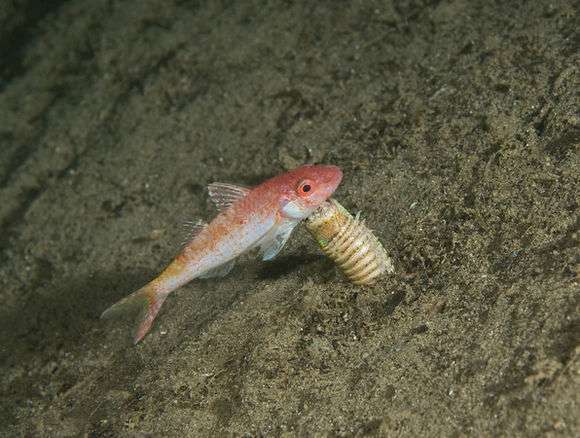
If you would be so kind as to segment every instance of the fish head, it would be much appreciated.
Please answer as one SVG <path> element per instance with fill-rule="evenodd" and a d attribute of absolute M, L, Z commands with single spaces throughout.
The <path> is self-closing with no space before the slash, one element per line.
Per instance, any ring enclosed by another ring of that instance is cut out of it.
<path fill-rule="evenodd" d="M 281 212 L 284 217 L 291 219 L 301 220 L 307 217 L 332 195 L 342 180 L 343 175 L 341 169 L 336 166 L 330 165 L 305 165 L 291 171 L 284 175 L 284 181 L 283 200 Z"/>

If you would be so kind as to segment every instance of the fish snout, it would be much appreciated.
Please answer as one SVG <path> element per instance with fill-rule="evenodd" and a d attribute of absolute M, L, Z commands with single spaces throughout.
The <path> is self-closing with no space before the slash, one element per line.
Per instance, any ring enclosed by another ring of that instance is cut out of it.
<path fill-rule="evenodd" d="M 342 180 L 343 176 L 343 172 L 339 167 L 332 165 L 322 165 L 320 170 L 320 174 L 322 182 L 325 188 L 324 192 L 325 192 L 326 197 L 325 199 L 329 198 L 334 192 L 337 188 Z"/>

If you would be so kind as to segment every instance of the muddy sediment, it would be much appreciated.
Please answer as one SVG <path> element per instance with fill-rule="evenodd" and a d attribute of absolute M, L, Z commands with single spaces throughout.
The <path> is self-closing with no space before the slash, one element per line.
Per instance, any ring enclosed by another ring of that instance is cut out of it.
<path fill-rule="evenodd" d="M 578 204 L 580 191 L 577 9 L 572 1 L 494 3 L 482 1 L 324 2 L 96 2 L 48 2 L 42 12 L 26 1 L 0 12 L 0 215 L 0 434 L 4 436 L 327 436 L 497 436 L 578 435 L 580 361 Z M 351 212 L 359 211 L 393 257 L 397 272 L 370 288 L 350 285 L 301 228 L 276 260 L 268 264 L 246 256 L 226 278 L 191 282 L 168 298 L 150 334 L 137 347 L 131 345 L 131 319 L 105 323 L 97 318 L 106 307 L 151 279 L 173 258 L 182 239 L 181 222 L 215 215 L 204 187 L 215 180 L 250 185 L 308 161 L 339 165 L 346 175 L 335 197 Z"/>

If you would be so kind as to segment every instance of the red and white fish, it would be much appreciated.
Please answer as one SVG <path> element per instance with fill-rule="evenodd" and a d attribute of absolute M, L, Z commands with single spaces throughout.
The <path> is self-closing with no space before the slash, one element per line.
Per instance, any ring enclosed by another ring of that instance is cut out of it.
<path fill-rule="evenodd" d="M 254 248 L 259 247 L 262 260 L 272 260 L 286 243 L 292 231 L 300 221 L 306 218 L 319 206 L 332 195 L 342 179 L 342 172 L 338 167 L 329 165 L 305 165 L 281 175 L 274 177 L 251 189 L 223 183 L 213 183 L 208 186 L 210 196 L 220 211 L 217 217 L 209 224 L 200 224 L 196 226 L 190 241 L 160 275 L 142 288 L 113 305 L 102 314 L 101 318 L 107 318 L 133 305 L 141 305 L 143 309 L 134 339 L 135 343 L 139 342 L 149 330 L 164 301 L 171 292 L 196 278 L 222 277 L 230 272 L 236 258 Z"/>

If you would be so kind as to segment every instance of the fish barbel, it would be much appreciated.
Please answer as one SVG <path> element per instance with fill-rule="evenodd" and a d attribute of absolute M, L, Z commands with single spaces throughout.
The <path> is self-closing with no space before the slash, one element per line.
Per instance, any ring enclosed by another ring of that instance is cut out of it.
<path fill-rule="evenodd" d="M 134 339 L 136 344 L 146 335 L 167 296 L 173 291 L 196 278 L 224 277 L 232 268 L 236 258 L 254 248 L 259 247 L 262 260 L 272 260 L 283 247 L 297 224 L 308 216 L 333 194 L 342 179 L 342 172 L 338 167 L 329 165 L 305 165 L 270 179 L 253 188 L 247 188 L 225 183 L 213 183 L 208 186 L 209 194 L 220 212 L 210 224 L 199 224 L 195 226 L 190 240 L 161 274 L 140 289 L 113 305 L 102 314 L 100 318 L 107 318 L 122 312 L 130 306 L 141 306 L 142 310 Z"/>

